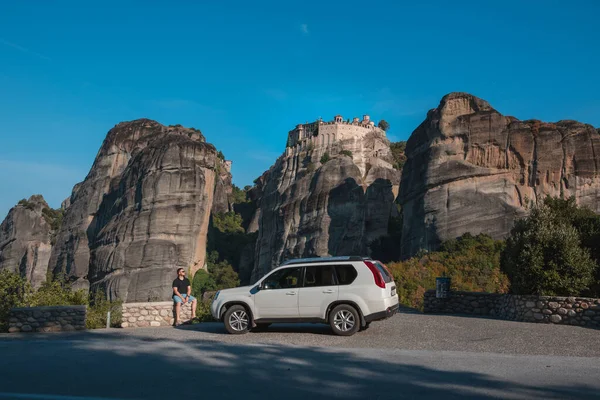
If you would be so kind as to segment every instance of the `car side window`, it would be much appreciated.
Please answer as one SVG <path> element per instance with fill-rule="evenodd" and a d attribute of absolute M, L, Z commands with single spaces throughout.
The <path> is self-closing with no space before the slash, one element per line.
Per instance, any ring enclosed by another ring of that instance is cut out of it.
<path fill-rule="evenodd" d="M 355 268 L 351 265 L 339 265 L 335 267 L 337 275 L 337 279 L 340 285 L 349 285 L 355 280 L 357 276 L 357 272 Z"/>
<path fill-rule="evenodd" d="M 295 267 L 291 268 L 286 268 L 275 272 L 267 277 L 263 283 L 263 289 L 267 290 L 274 289 L 285 289 L 296 288 L 300 286 L 301 267 Z"/>
<path fill-rule="evenodd" d="M 334 266 L 307 266 L 304 279 L 304 287 L 310 287 L 329 286 L 336 285 L 336 281 L 335 272 Z"/>

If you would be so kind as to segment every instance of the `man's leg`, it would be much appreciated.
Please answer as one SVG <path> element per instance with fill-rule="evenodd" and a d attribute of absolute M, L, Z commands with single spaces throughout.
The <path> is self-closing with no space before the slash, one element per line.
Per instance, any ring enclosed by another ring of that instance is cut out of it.
<path fill-rule="evenodd" d="M 191 305 L 192 309 L 191 311 L 192 315 L 192 319 L 196 318 L 196 311 L 197 301 L 195 297 L 191 296 L 189 297 L 192 299 L 192 303 Z"/>
<path fill-rule="evenodd" d="M 175 306 L 175 314 L 176 312 L 175 324 L 177 324 L 181 322 L 180 319 L 180 311 L 182 300 L 179 296 L 174 296 Z"/>

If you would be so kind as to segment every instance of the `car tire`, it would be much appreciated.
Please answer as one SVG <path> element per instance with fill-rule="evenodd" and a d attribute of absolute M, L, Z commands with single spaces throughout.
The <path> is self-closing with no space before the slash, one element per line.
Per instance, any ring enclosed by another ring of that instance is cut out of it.
<path fill-rule="evenodd" d="M 247 333 L 250 329 L 251 323 L 250 315 L 245 307 L 241 305 L 233 305 L 227 309 L 223 318 L 225 327 L 229 334 L 243 334 Z"/>
<path fill-rule="evenodd" d="M 343 303 L 342 305 L 336 306 L 331 312 L 329 316 L 329 323 L 334 333 L 340 336 L 350 336 L 355 334 L 359 330 L 361 325 L 360 316 L 357 310 L 352 306 Z"/>

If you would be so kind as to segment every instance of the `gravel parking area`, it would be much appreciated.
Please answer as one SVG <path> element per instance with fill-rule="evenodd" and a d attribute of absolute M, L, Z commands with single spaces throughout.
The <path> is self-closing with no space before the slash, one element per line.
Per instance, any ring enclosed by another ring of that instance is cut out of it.
<path fill-rule="evenodd" d="M 459 316 L 424 314 L 404 309 L 390 319 L 372 323 L 369 329 L 349 337 L 339 337 L 332 334 L 329 326 L 321 324 L 274 324 L 264 332 L 253 332 L 243 335 L 228 335 L 221 323 L 206 323 L 176 327 L 98 330 L 78 333 L 0 335 L 2 339 L 15 340 L 41 338 L 50 340 L 64 338 L 83 339 L 87 337 L 106 336 L 119 336 L 150 340 L 157 339 L 178 341 L 205 340 L 236 344 L 277 344 L 316 347 L 358 348 L 479 352 L 509 354 L 591 357 L 600 357 L 600 330 L 582 327 L 529 323 Z"/>

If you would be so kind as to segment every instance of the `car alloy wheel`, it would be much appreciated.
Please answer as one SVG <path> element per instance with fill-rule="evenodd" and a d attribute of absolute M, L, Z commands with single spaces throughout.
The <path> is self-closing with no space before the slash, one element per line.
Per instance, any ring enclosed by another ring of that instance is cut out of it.
<path fill-rule="evenodd" d="M 351 331 L 356 322 L 352 313 L 347 310 L 341 310 L 336 313 L 334 320 L 334 324 L 340 331 L 345 332 Z"/>
<path fill-rule="evenodd" d="M 232 328 L 237 331 L 242 331 L 247 329 L 248 325 L 248 316 L 246 312 L 242 310 L 240 310 L 232 313 L 229 318 L 229 322 Z"/>
<path fill-rule="evenodd" d="M 243 334 L 248 332 L 250 327 L 251 322 L 251 318 L 249 313 L 247 309 L 241 305 L 233 305 L 225 311 L 224 320 L 224 324 L 227 331 L 231 334 Z"/>

